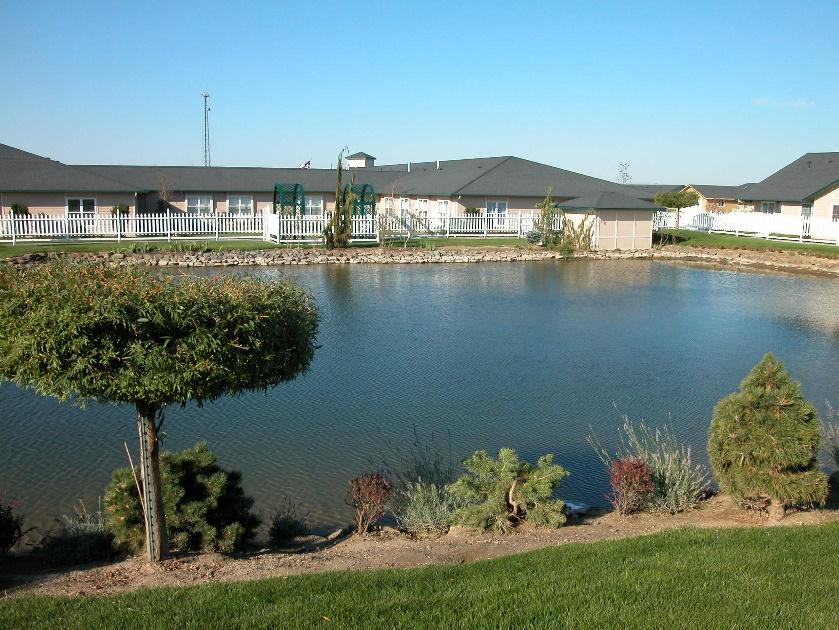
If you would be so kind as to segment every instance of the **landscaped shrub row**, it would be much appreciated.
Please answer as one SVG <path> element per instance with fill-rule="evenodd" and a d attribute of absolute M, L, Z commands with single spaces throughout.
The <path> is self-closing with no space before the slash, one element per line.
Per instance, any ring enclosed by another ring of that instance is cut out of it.
<path fill-rule="evenodd" d="M 347 501 L 355 510 L 355 532 L 364 535 L 390 509 L 400 529 L 412 534 L 444 534 L 452 524 L 507 532 L 525 522 L 535 526 L 557 528 L 565 523 L 568 509 L 555 492 L 568 472 L 547 453 L 534 465 L 520 460 L 514 449 L 502 448 L 495 459 L 483 450 L 463 460 L 463 474 L 457 477 L 458 467 L 421 442 L 415 432 L 415 451 L 406 469 L 368 473 L 350 480 Z M 802 398 L 799 386 L 771 354 L 766 355 L 742 383 L 740 390 L 722 399 L 713 412 L 708 448 L 713 474 L 720 487 L 744 507 L 770 509 L 781 515 L 787 507 L 823 504 L 827 491 L 827 478 L 816 466 L 820 442 L 839 468 L 839 425 L 832 422 L 837 414 L 830 406 L 822 437 L 816 410 Z M 232 552 L 252 537 L 260 520 L 251 512 L 254 500 L 244 495 L 239 473 L 222 470 L 206 444 L 200 442 L 191 449 L 162 455 L 163 493 L 167 516 L 167 530 L 173 549 Z M 654 429 L 641 422 L 638 429 L 624 416 L 620 448 L 612 455 L 592 436 L 588 439 L 608 470 L 611 487 L 610 500 L 620 514 L 648 511 L 673 513 L 696 507 L 709 493 L 708 473 L 692 461 L 691 450 L 680 444 L 668 428 Z M 50 561 L 61 565 L 109 559 L 118 548 L 137 553 L 145 543 L 139 473 L 128 468 L 115 471 L 105 496 L 105 512 L 88 513 L 83 505 L 44 538 L 40 547 Z M 308 532 L 305 518 L 288 498 L 273 517 L 268 535 L 273 546 L 283 546 Z M 16 502 L 0 497 L 0 555 L 5 554 L 21 538 L 23 523 Z"/>

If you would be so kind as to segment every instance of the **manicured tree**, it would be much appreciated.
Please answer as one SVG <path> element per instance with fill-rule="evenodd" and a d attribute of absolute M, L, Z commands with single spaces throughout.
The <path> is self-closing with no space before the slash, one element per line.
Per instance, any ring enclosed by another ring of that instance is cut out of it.
<path fill-rule="evenodd" d="M 655 196 L 655 203 L 666 208 L 676 208 L 676 229 L 680 228 L 680 213 L 681 209 L 697 205 L 699 198 L 698 193 L 691 191 L 673 191 L 669 192 L 658 192 Z"/>
<path fill-rule="evenodd" d="M 319 315 L 309 295 L 292 284 L 228 276 L 209 278 L 176 277 L 157 274 L 141 266 L 113 267 L 60 260 L 21 271 L 8 266 L 0 269 L 0 377 L 62 400 L 132 403 L 136 408 L 148 559 L 157 562 L 168 550 L 158 447 L 165 406 L 195 400 L 198 404 L 251 390 L 262 390 L 292 378 L 306 370 L 313 356 Z"/>
<path fill-rule="evenodd" d="M 335 205 L 331 218 L 323 232 L 325 245 L 330 249 L 337 247 L 347 247 L 350 241 L 352 229 L 352 210 L 353 200 L 352 185 L 354 181 L 354 173 L 351 177 L 351 183 L 349 187 L 345 187 L 343 183 L 343 150 L 338 155 L 336 171 L 336 182 Z"/>
<path fill-rule="evenodd" d="M 742 382 L 740 390 L 723 398 L 715 408 L 710 430 L 708 447 L 710 463 L 719 486 L 743 506 L 768 507 L 780 518 L 787 506 L 821 504 L 826 500 L 828 478 L 818 470 L 817 457 L 820 440 L 820 424 L 815 408 L 802 397 L 799 386 L 771 353 L 765 356 Z"/>

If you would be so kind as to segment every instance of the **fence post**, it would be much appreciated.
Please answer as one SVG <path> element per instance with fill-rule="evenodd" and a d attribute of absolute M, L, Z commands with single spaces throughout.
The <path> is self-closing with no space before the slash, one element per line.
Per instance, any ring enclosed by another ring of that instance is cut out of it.
<path fill-rule="evenodd" d="M 215 240 L 218 241 L 219 239 L 219 214 L 217 209 L 215 213 Z"/>
<path fill-rule="evenodd" d="M 451 216 L 447 216 L 446 219 L 446 238 L 450 238 L 451 220 Z"/>
<path fill-rule="evenodd" d="M 119 209 L 117 209 L 116 214 L 116 221 L 117 239 L 118 243 L 121 242 L 121 213 Z"/>
<path fill-rule="evenodd" d="M 15 215 L 14 211 L 10 211 L 11 223 L 11 227 L 12 245 L 16 245 L 16 240 L 15 219 Z"/>
<path fill-rule="evenodd" d="M 166 212 L 166 220 L 167 238 L 167 242 L 171 242 L 171 209 L 167 205 Z"/>
<path fill-rule="evenodd" d="M 488 225 L 489 215 L 485 215 L 483 218 L 484 228 L 484 238 L 487 238 L 488 232 Z"/>

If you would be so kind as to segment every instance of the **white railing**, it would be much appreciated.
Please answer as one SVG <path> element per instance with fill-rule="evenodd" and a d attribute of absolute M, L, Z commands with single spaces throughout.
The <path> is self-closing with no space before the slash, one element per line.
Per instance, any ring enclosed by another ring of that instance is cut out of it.
<path fill-rule="evenodd" d="M 407 217 L 387 216 L 352 218 L 352 241 L 375 241 L 392 238 L 455 237 L 474 237 L 507 236 L 522 238 L 533 229 L 535 218 L 524 215 L 510 215 L 427 217 L 412 216 Z M 264 237 L 266 241 L 311 243 L 321 241 L 329 218 L 302 216 L 294 217 L 266 214 L 264 221 Z M 554 229 L 559 230 L 562 225 L 561 215 L 554 218 Z"/>
<path fill-rule="evenodd" d="M 110 240 L 135 239 L 175 239 L 259 237 L 263 232 L 263 214 L 242 215 L 232 214 L 190 214 L 171 211 L 165 213 L 129 215 L 117 213 L 112 216 L 86 215 L 62 217 L 48 216 L 0 216 L 0 240 L 15 243 L 19 240 L 90 239 Z"/>
<path fill-rule="evenodd" d="M 678 227 L 684 229 L 733 234 L 737 236 L 755 237 L 774 240 L 792 240 L 835 244 L 839 246 L 839 222 L 803 216 L 791 216 L 778 213 L 744 212 L 718 212 L 710 213 L 682 211 Z M 654 221 L 654 229 L 669 228 L 676 228 L 675 211 L 657 212 Z"/>

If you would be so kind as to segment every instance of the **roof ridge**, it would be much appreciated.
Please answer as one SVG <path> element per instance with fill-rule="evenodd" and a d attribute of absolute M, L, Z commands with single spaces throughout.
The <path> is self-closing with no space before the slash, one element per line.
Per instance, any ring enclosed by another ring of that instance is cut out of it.
<path fill-rule="evenodd" d="M 494 170 L 507 162 L 513 158 L 513 156 L 507 156 L 497 164 L 493 166 L 488 170 L 462 185 L 461 187 L 453 191 L 452 195 L 458 194 L 462 190 L 467 187 Z"/>

